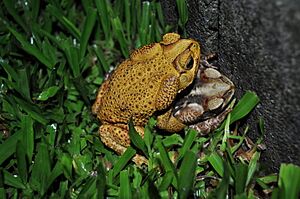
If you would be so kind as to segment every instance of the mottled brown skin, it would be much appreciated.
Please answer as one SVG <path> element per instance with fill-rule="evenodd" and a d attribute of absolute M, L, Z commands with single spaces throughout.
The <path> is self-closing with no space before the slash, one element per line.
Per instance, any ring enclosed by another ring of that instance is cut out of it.
<path fill-rule="evenodd" d="M 135 128 L 142 137 L 144 133 L 144 126 L 148 120 L 155 112 L 168 109 L 178 93 L 192 83 L 197 72 L 200 58 L 200 48 L 198 43 L 191 39 L 180 39 L 179 35 L 175 33 L 169 33 L 163 36 L 163 41 L 145 46 L 134 51 L 127 60 L 123 61 L 115 70 L 109 78 L 101 85 L 95 102 L 92 108 L 93 113 L 97 115 L 102 124 L 99 129 L 99 133 L 102 141 L 108 146 L 120 154 L 122 154 L 130 144 L 130 140 L 128 134 L 128 120 L 132 118 Z M 142 157 L 138 155 L 134 157 L 134 161 L 140 165 L 147 161 Z"/>
<path fill-rule="evenodd" d="M 158 116 L 157 120 L 158 122 L 158 127 L 170 132 L 176 132 L 182 130 L 185 126 L 185 125 L 198 131 L 200 135 L 206 134 L 214 130 L 220 125 L 227 115 L 231 111 L 231 107 L 227 106 L 232 99 L 235 89 L 234 84 L 225 76 L 215 69 L 217 68 L 207 62 L 205 57 L 201 62 L 198 72 L 193 84 L 191 86 L 178 96 L 173 106 L 174 110 L 169 110 L 166 114 Z M 175 120 L 180 125 L 173 126 Z M 172 121 L 168 123 L 167 121 Z"/>

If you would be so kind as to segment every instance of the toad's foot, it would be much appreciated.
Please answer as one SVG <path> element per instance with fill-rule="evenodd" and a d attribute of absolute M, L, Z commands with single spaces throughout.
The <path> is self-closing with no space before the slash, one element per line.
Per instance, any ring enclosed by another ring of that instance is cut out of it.
<path fill-rule="evenodd" d="M 130 145 L 130 140 L 128 132 L 128 126 L 126 125 L 117 125 L 105 124 L 101 126 L 100 125 L 99 131 L 100 137 L 102 142 L 107 146 L 115 151 L 119 154 L 123 154 Z M 144 165 L 148 165 L 148 160 L 144 157 L 140 155 L 136 154 L 133 158 L 133 160 L 137 165 L 141 167 Z M 144 131 L 142 127 L 135 127 L 135 128 L 139 134 L 143 137 L 144 133 Z"/>
<path fill-rule="evenodd" d="M 163 130 L 165 130 L 169 132 L 178 132 L 182 130 L 183 130 L 186 125 L 184 124 L 172 115 L 172 109 L 170 109 L 170 110 L 163 114 L 157 117 L 157 127 Z"/>

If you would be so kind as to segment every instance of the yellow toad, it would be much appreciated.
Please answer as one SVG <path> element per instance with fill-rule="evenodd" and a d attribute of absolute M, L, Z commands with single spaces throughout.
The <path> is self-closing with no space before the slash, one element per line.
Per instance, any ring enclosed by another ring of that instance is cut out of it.
<path fill-rule="evenodd" d="M 161 42 L 144 46 L 134 51 L 129 58 L 123 61 L 103 83 L 99 89 L 96 100 L 92 108 L 93 113 L 97 115 L 102 124 L 99 129 L 100 137 L 103 143 L 121 155 L 130 144 L 128 132 L 128 122 L 131 117 L 136 130 L 143 138 L 144 132 L 144 126 L 150 117 L 159 111 L 166 112 L 178 93 L 192 83 L 197 73 L 200 59 L 200 48 L 199 43 L 191 39 L 181 39 L 179 34 L 174 33 L 169 33 L 164 35 Z M 172 119 L 172 121 L 166 121 L 166 126 L 179 126 L 179 129 L 185 126 L 181 123 Z M 140 165 L 146 160 L 141 156 L 136 155 L 133 160 Z"/>

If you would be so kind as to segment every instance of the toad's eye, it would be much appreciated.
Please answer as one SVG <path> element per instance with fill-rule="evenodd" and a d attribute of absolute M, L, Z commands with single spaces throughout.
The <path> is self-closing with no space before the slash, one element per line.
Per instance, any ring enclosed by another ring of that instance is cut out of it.
<path fill-rule="evenodd" d="M 188 70 L 192 69 L 194 62 L 192 58 L 190 57 L 186 63 L 185 68 L 187 70 Z"/>

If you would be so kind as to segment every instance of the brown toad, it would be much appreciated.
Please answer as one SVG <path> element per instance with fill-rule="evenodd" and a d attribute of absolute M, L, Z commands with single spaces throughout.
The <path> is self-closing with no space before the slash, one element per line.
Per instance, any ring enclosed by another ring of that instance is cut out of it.
<path fill-rule="evenodd" d="M 211 65 L 204 60 L 200 66 L 193 88 L 189 94 L 180 99 L 174 104 L 175 108 L 173 114 L 176 118 L 186 124 L 191 128 L 195 129 L 201 134 L 205 134 L 210 132 L 217 128 L 231 110 L 231 107 L 228 105 L 232 98 L 235 91 L 235 87 L 232 81 L 222 74 Z"/>
<path fill-rule="evenodd" d="M 170 132 L 177 132 L 181 130 L 186 126 L 187 126 L 196 130 L 201 134 L 205 134 L 210 132 L 217 128 L 231 110 L 231 106 L 227 106 L 231 100 L 235 90 L 234 84 L 227 77 L 223 75 L 212 65 L 208 63 L 207 58 L 204 58 L 201 62 L 197 75 L 192 85 L 178 96 L 173 105 L 174 109 L 170 109 L 166 114 L 158 116 L 158 127 Z M 174 122 L 165 123 L 168 121 L 177 121 L 178 124 L 182 123 L 182 125 L 173 126 Z"/>
<path fill-rule="evenodd" d="M 152 115 L 158 111 L 169 109 L 176 95 L 192 83 L 197 72 L 200 60 L 200 48 L 199 43 L 191 39 L 180 39 L 180 35 L 173 33 L 164 34 L 162 42 L 147 45 L 136 50 L 130 55 L 130 58 L 122 62 L 104 82 L 99 89 L 96 100 L 92 108 L 93 113 L 97 115 L 102 124 L 99 129 L 100 137 L 103 143 L 121 155 L 130 144 L 128 132 L 128 122 L 131 117 L 136 130 L 143 138 L 144 132 L 144 126 Z M 145 162 L 144 158 L 138 155 L 134 157 L 134 161 L 140 165 Z M 168 123 L 173 121 L 165 121 Z"/>

